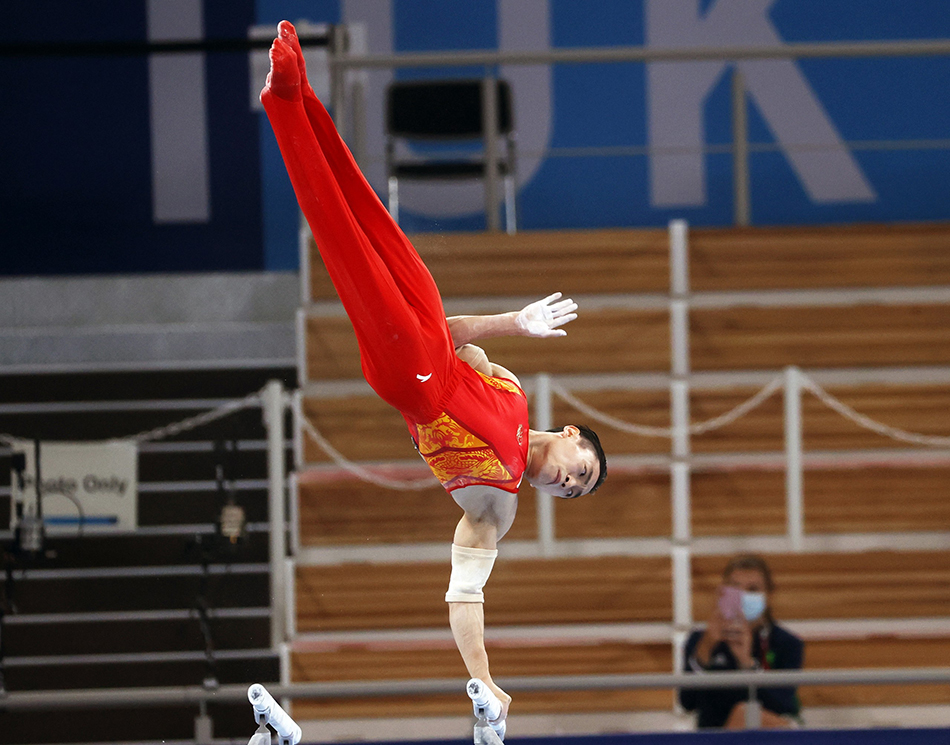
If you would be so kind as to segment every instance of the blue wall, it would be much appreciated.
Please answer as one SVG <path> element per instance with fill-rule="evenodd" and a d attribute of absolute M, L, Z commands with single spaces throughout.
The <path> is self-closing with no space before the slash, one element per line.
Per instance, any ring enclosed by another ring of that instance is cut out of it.
<path fill-rule="evenodd" d="M 0 275 L 287 269 L 297 264 L 297 211 L 265 118 L 250 108 L 248 60 L 244 52 L 206 55 L 206 90 L 211 215 L 201 222 L 157 223 L 152 214 L 148 64 L 142 56 L 80 57 L 0 56 L 0 137 L 3 171 L 0 181 Z M 757 224 L 783 224 L 950 219 L 950 148 L 935 148 L 950 132 L 950 57 L 903 58 L 801 61 L 792 70 L 823 120 L 847 146 L 848 156 L 867 191 L 863 196 L 817 196 L 791 162 L 775 128 L 782 120 L 749 93 L 753 222 Z M 550 73 L 549 109 L 531 114 L 544 119 L 548 135 L 536 144 L 540 161 L 519 189 L 521 228 L 535 229 L 662 225 L 672 217 L 684 217 L 697 225 L 729 225 L 733 213 L 731 155 L 710 151 L 702 159 L 702 194 L 691 199 L 662 198 L 650 181 L 661 168 L 642 153 L 650 141 L 651 90 L 645 65 L 557 65 Z M 748 38 L 773 33 L 781 43 L 850 40 L 950 38 L 950 13 L 945 0 L 918 0 L 897 10 L 892 0 L 774 0 L 749 22 Z M 29 41 L 145 41 L 147 24 L 145 0 L 32 1 L 0 7 L 0 44 Z M 499 48 L 502 0 L 476 0 L 450 5 L 439 0 L 378 0 L 373 6 L 391 30 L 388 51 Z M 660 0 L 530 0 L 546 7 L 549 48 L 650 44 L 650 11 L 665 7 Z M 250 27 L 287 18 L 332 22 L 346 20 L 346 0 L 203 0 L 206 39 L 245 38 Z M 729 66 L 710 79 L 701 104 L 703 146 L 715 148 L 730 142 Z M 421 202 L 404 205 L 406 231 L 481 229 L 485 221 L 476 204 L 453 211 Z M 707 44 L 719 17 L 728 17 L 735 0 L 698 0 L 690 18 Z M 562 157 L 559 148 L 626 148 L 626 155 Z M 906 148 L 889 152 L 876 147 L 881 140 L 903 140 Z"/>

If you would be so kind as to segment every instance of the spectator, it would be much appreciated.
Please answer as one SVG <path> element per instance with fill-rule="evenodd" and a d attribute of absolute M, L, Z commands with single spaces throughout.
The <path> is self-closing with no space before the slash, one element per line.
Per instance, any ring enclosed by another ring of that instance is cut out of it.
<path fill-rule="evenodd" d="M 774 587 L 770 570 L 764 559 L 754 555 L 739 555 L 730 561 L 724 570 L 717 600 L 704 630 L 695 630 L 688 639 L 684 657 L 684 672 L 702 674 L 720 671 L 786 669 L 801 669 L 803 662 L 803 643 L 801 639 L 776 624 L 771 609 L 771 598 Z M 698 712 L 698 728 L 744 729 L 748 688 L 730 689 L 682 689 L 679 694 L 680 702 L 685 709 Z M 795 687 L 756 688 L 756 695 L 761 707 L 762 728 L 785 728 L 799 725 L 800 705 Z"/>

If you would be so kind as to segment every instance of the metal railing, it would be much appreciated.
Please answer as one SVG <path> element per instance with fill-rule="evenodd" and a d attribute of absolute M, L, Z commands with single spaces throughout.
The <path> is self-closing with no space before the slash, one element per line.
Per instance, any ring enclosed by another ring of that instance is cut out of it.
<path fill-rule="evenodd" d="M 268 439 L 239 442 L 238 452 L 267 451 L 267 478 L 227 480 L 230 491 L 266 491 L 268 495 L 268 521 L 245 524 L 248 533 L 268 533 L 268 562 L 237 561 L 228 556 L 226 563 L 64 568 L 12 568 L 7 574 L 9 581 L 45 581 L 112 578 L 270 575 L 270 606 L 204 611 L 208 618 L 271 618 L 269 649 L 216 650 L 215 657 L 219 659 L 278 656 L 285 665 L 286 613 L 289 604 L 285 587 L 288 520 L 286 514 L 287 475 L 284 467 L 289 445 L 284 434 L 284 414 L 290 402 L 280 381 L 273 380 L 258 392 L 240 399 L 198 399 L 54 402 L 0 404 L 0 416 L 115 412 L 190 411 L 207 408 L 205 412 L 128 437 L 137 441 L 139 453 L 214 453 L 216 444 L 212 441 L 156 442 L 166 437 L 179 435 L 248 408 L 261 408 Z M 197 617 L 195 609 L 172 609 L 111 612 L 19 614 L 0 614 L 0 625 L 172 620 Z M 12 656 L 8 648 L 0 663 L 12 667 L 82 663 L 125 663 L 203 659 L 206 653 L 197 651 L 38 656 Z M 202 536 L 216 534 L 220 527 L 212 522 L 175 525 L 138 526 L 130 530 L 110 532 L 109 536 Z M 140 481 L 137 493 L 216 492 L 218 481 Z M 0 432 L 0 456 L 9 455 L 12 435 Z M 0 530 L 0 541 L 15 539 L 14 530 Z M 0 496 L 11 496 L 11 487 L 0 487 Z M 84 540 L 95 540 L 97 534 L 83 533 Z M 58 531 L 54 537 L 71 536 L 71 532 Z"/>
<path fill-rule="evenodd" d="M 598 64 L 624 62 L 657 62 L 720 61 L 734 62 L 753 60 L 944 56 L 950 55 L 950 39 L 902 41 L 792 43 L 779 46 L 740 46 L 673 48 L 622 46 L 594 48 L 566 48 L 541 51 L 468 51 L 371 55 L 350 55 L 347 50 L 345 26 L 334 27 L 329 57 L 333 114 L 339 130 L 345 131 L 346 91 L 344 74 L 345 70 L 454 67 L 467 66 L 482 67 L 485 97 L 494 98 L 496 70 L 501 65 Z M 737 69 L 732 72 L 731 93 L 732 144 L 722 149 L 733 154 L 733 223 L 738 226 L 750 225 L 752 217 L 749 166 L 750 153 L 775 148 L 750 142 L 747 119 L 746 88 L 741 71 Z M 489 231 L 499 231 L 501 226 L 497 205 L 499 189 L 497 168 L 486 168 L 486 212 Z M 486 163 L 497 146 L 497 119 L 491 116 L 497 101 L 487 100 L 483 110 L 483 138 Z M 950 139 L 933 142 L 917 142 L 915 147 L 950 149 Z M 650 154 L 659 150 L 648 146 L 643 148 L 622 148 L 623 153 Z M 356 140 L 361 141 L 362 122 L 355 122 Z M 902 147 L 895 143 L 874 143 L 874 147 Z M 549 155 L 524 151 L 521 156 Z M 619 150 L 607 148 L 607 153 L 618 154 Z M 705 153 L 717 148 L 706 148 Z"/>

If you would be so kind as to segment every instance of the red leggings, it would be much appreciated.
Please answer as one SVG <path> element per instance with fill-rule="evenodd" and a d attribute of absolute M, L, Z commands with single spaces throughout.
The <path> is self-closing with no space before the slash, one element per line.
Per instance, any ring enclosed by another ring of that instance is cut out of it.
<path fill-rule="evenodd" d="M 290 101 L 279 97 L 266 87 L 261 96 L 301 208 L 309 224 L 329 274 L 356 332 L 364 377 L 378 394 L 412 421 L 423 423 L 438 417 L 458 362 L 436 283 L 410 242 L 394 221 L 360 171 L 323 105 L 304 82 L 303 100 Z"/>

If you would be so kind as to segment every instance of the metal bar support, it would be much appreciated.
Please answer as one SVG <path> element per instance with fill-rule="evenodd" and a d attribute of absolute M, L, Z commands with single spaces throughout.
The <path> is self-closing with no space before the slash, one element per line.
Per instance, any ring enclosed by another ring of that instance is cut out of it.
<path fill-rule="evenodd" d="M 734 224 L 743 227 L 751 225 L 751 205 L 749 175 L 749 148 L 747 110 L 743 75 L 738 65 L 733 67 L 731 90 L 733 140 Z"/>
<path fill-rule="evenodd" d="M 494 72 L 491 68 L 487 68 L 481 84 L 482 112 L 482 128 L 484 140 L 483 152 L 485 173 L 485 205 L 488 232 L 500 232 L 498 165 L 498 113 L 497 82 Z"/>

